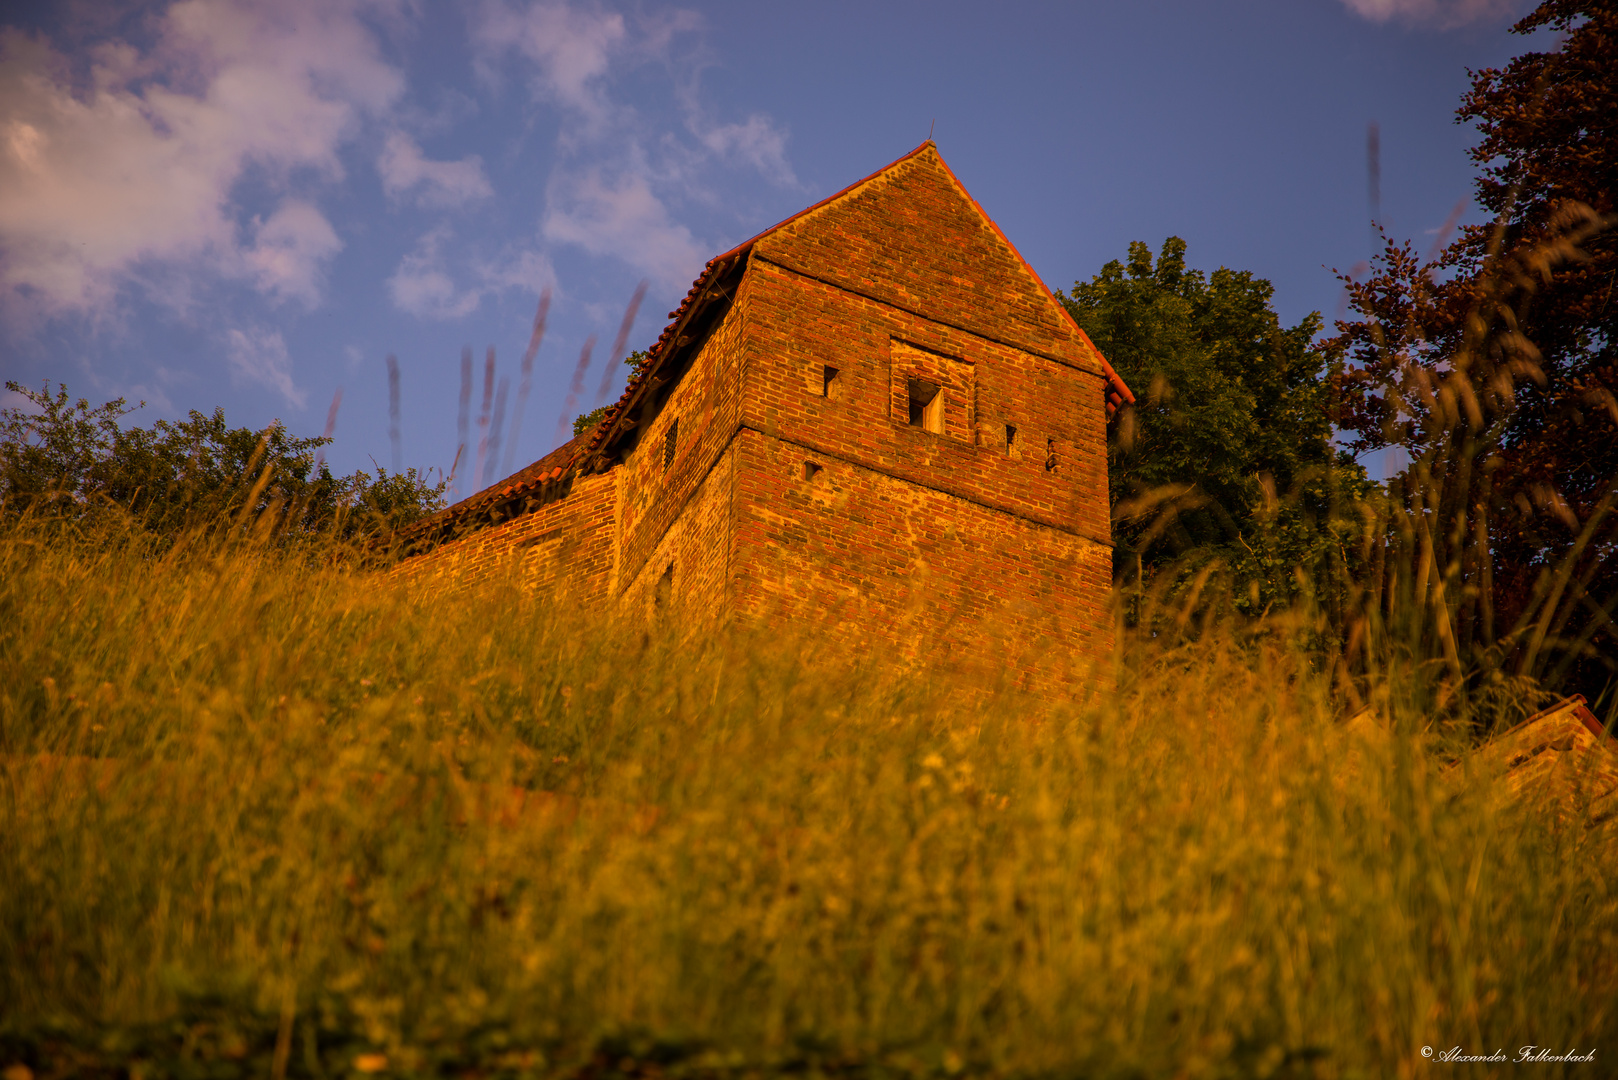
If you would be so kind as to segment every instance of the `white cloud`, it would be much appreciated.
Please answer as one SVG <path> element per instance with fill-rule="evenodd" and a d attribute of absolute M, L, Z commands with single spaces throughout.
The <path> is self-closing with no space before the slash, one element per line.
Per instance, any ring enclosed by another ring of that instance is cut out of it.
<path fill-rule="evenodd" d="M 343 246 L 327 219 L 311 203 L 287 199 L 267 221 L 254 223 L 254 247 L 243 253 L 243 259 L 252 269 L 256 287 L 278 299 L 298 299 L 311 308 L 319 304 L 323 266 Z"/>
<path fill-rule="evenodd" d="M 692 203 L 713 205 L 722 201 L 717 170 L 753 170 L 780 186 L 798 186 L 785 154 L 787 134 L 766 115 L 754 114 L 741 123 L 721 123 L 707 117 L 698 89 L 703 61 L 701 45 L 687 46 L 686 39 L 702 25 L 696 13 L 677 9 L 627 17 L 586 4 L 572 5 L 556 0 L 488 0 L 474 15 L 472 35 L 480 69 L 491 83 L 512 59 L 536 100 L 560 108 L 559 160 L 548 181 L 540 231 L 546 241 L 576 246 L 594 255 L 618 259 L 655 279 L 664 289 L 683 290 L 711 251 L 677 220 L 675 207 Z M 642 68 L 665 72 L 670 82 L 665 99 L 673 116 L 647 117 L 624 97 L 624 77 Z"/>
<path fill-rule="evenodd" d="M 274 297 L 317 301 L 319 265 L 339 248 L 319 211 L 294 200 L 254 229 L 242 229 L 231 192 L 248 168 L 259 168 L 272 189 L 294 189 L 302 176 L 335 181 L 344 175 L 338 152 L 365 115 L 382 112 L 403 92 L 403 76 L 383 60 L 359 13 L 393 11 L 392 0 L 324 2 L 317 0 L 180 0 L 156 20 L 156 43 L 146 55 L 123 42 L 105 42 L 90 51 L 88 78 L 75 85 L 65 59 L 45 40 L 14 30 L 0 31 L 0 286 L 9 305 L 21 302 L 50 314 L 104 310 L 133 273 L 161 264 L 195 274 L 244 278 Z"/>
<path fill-rule="evenodd" d="M 622 53 L 628 36 L 623 16 L 556 3 L 513 4 L 504 0 L 489 0 L 473 19 L 473 40 L 486 62 L 499 59 L 512 50 L 531 62 L 530 84 L 536 96 L 578 112 L 593 125 L 605 122 L 613 111 L 603 83 L 614 53 Z"/>
<path fill-rule="evenodd" d="M 515 253 L 507 252 L 494 259 L 481 261 L 476 266 L 476 274 L 491 292 L 513 289 L 538 295 L 547 288 L 555 289 L 556 275 L 550 259 L 542 252 L 524 250 Z"/>
<path fill-rule="evenodd" d="M 646 176 L 624 171 L 608 178 L 598 168 L 555 176 L 547 194 L 547 208 L 542 231 L 547 240 L 577 245 L 592 254 L 615 256 L 655 279 L 666 288 L 678 289 L 694 277 L 704 261 L 705 249 L 696 243 L 687 227 L 672 222 L 664 204 L 653 192 Z"/>
<path fill-rule="evenodd" d="M 547 288 L 555 288 L 555 271 L 547 255 L 533 250 L 504 251 L 494 258 L 468 256 L 453 260 L 449 254 L 456 237 L 448 227 L 442 224 L 420 237 L 413 251 L 406 255 L 387 283 L 393 304 L 400 310 L 424 319 L 448 320 L 462 318 L 477 310 L 484 297 L 515 289 L 536 295 Z M 452 262 L 461 264 L 458 273 Z"/>
<path fill-rule="evenodd" d="M 247 330 L 233 329 L 227 331 L 225 344 L 234 382 L 261 385 L 277 391 L 288 402 L 300 408 L 306 404 L 306 394 L 294 384 L 291 373 L 291 362 L 282 333 L 253 327 Z"/>
<path fill-rule="evenodd" d="M 1525 5 L 1523 0 L 1343 0 L 1344 4 L 1355 13 L 1373 22 L 1382 23 L 1395 20 L 1406 24 L 1432 26 L 1448 29 L 1474 23 L 1508 18 L 1520 12 Z"/>
<path fill-rule="evenodd" d="M 484 171 L 481 157 L 473 155 L 458 161 L 435 161 L 424 158 L 420 147 L 411 136 L 402 132 L 393 132 L 388 136 L 377 165 L 388 198 L 398 200 L 411 193 L 419 206 L 450 207 L 494 195 Z"/>
<path fill-rule="evenodd" d="M 423 235 L 414 250 L 403 258 L 399 267 L 387 283 L 390 295 L 396 307 L 405 312 L 426 319 L 444 320 L 462 318 L 476 310 L 482 301 L 479 289 L 458 287 L 449 272 L 441 250 L 452 235 L 447 228 L 439 227 Z"/>
<path fill-rule="evenodd" d="M 786 134 L 763 114 L 752 114 L 744 124 L 719 125 L 703 131 L 694 126 L 694 130 L 704 145 L 725 161 L 737 161 L 751 166 L 763 175 L 783 186 L 793 187 L 798 184 L 785 156 Z"/>

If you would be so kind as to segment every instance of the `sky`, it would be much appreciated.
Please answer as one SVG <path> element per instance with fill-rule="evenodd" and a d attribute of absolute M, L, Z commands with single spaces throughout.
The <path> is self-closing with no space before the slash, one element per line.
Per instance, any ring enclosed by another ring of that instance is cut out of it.
<path fill-rule="evenodd" d="M 336 471 L 406 466 L 448 475 L 463 496 L 539 457 L 570 435 L 572 417 L 618 395 L 626 369 L 608 356 L 639 283 L 647 287 L 626 347 L 647 348 L 706 260 L 911 151 L 931 134 L 945 161 L 1052 290 L 1092 276 L 1134 242 L 1184 237 L 1192 267 L 1245 269 L 1271 281 L 1283 322 L 1344 313 L 1338 278 L 1371 256 L 1373 205 L 1391 235 L 1430 249 L 1450 222 L 1480 220 L 1470 197 L 1474 131 L 1453 119 L 1469 74 L 1550 42 L 1508 34 L 1524 0 L 1068 0 L 1064 3 L 867 0 L 806 3 L 519 0 L 200 0 L 13 3 L 0 7 L 0 378 L 90 399 L 148 403 L 125 422 L 144 425 L 222 406 L 230 424 L 258 429 L 278 419 L 295 435 L 333 434 L 327 458 Z M 551 298 L 525 401 L 521 368 L 542 294 Z M 464 349 L 473 353 L 472 421 L 463 444 L 458 417 Z M 1375 204 L 1367 148 L 1370 124 L 1380 132 Z M 397 357 L 399 416 L 390 420 L 388 356 Z"/>

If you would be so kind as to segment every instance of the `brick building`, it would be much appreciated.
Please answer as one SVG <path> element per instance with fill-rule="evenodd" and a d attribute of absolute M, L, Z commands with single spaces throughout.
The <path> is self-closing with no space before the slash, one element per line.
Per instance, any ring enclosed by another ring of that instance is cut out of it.
<path fill-rule="evenodd" d="M 827 640 L 851 649 L 882 648 L 909 660 L 978 669 L 1039 691 L 1072 684 L 1111 646 L 1111 553 L 1105 441 L 1108 416 L 1133 395 L 951 172 L 930 141 L 887 167 L 708 262 L 651 351 L 649 361 L 597 426 L 521 471 L 409 530 L 404 572 L 432 577 L 474 576 L 518 565 L 524 581 L 586 609 L 635 615 L 667 607 L 683 622 L 710 618 L 831 627 Z"/>

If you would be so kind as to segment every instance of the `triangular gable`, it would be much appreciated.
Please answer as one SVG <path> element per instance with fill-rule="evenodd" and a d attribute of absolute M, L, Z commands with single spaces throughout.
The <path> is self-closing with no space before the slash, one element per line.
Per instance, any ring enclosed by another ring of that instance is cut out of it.
<path fill-rule="evenodd" d="M 1109 411 L 1134 397 L 1020 253 L 955 176 L 930 141 L 883 170 L 752 240 L 756 255 L 796 271 L 994 339 L 1104 375 L 1109 385 Z"/>

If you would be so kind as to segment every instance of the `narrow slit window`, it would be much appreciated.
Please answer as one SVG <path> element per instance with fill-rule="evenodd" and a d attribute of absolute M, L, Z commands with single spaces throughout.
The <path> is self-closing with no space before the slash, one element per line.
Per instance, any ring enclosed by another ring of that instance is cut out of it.
<path fill-rule="evenodd" d="M 1045 468 L 1047 472 L 1056 472 L 1059 465 L 1054 438 L 1047 438 L 1047 451 L 1045 463 Z"/>
<path fill-rule="evenodd" d="M 918 378 L 910 378 L 909 383 L 909 424 L 936 433 L 943 433 L 943 406 L 944 396 L 938 384 Z"/>
<path fill-rule="evenodd" d="M 1005 427 L 1005 448 L 1008 455 L 1014 452 L 1016 445 L 1017 429 L 1015 425 L 1007 424 Z"/>
<path fill-rule="evenodd" d="M 657 580 L 654 592 L 654 605 L 659 611 L 667 608 L 671 600 L 674 571 L 674 565 L 671 561 Z"/>
<path fill-rule="evenodd" d="M 662 462 L 664 471 L 668 469 L 675 457 L 678 439 L 678 420 L 674 417 L 665 433 L 663 451 L 663 458 Z"/>
<path fill-rule="evenodd" d="M 841 389 L 840 372 L 838 368 L 830 366 L 824 366 L 822 372 L 822 391 L 821 396 L 828 399 L 837 399 L 841 397 Z"/>

